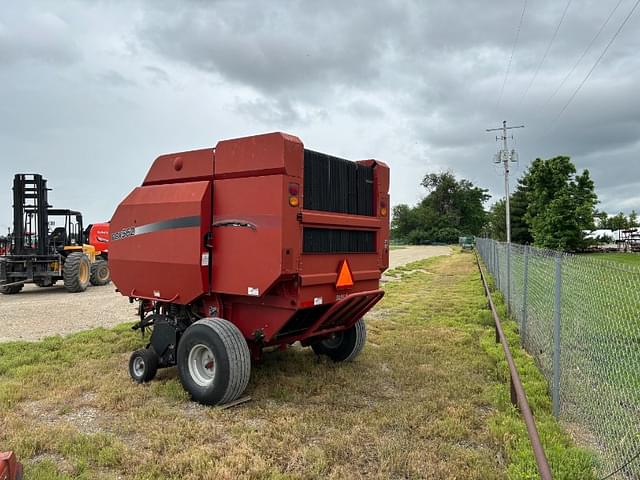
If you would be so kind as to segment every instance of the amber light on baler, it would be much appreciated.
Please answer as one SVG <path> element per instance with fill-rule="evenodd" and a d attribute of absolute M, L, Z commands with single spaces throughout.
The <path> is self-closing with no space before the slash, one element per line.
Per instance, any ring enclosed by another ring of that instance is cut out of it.
<path fill-rule="evenodd" d="M 386 216 L 387 214 L 387 206 L 385 201 L 381 201 L 380 205 L 380 209 L 379 211 L 381 216 Z"/>
<path fill-rule="evenodd" d="M 293 207 L 297 207 L 299 204 L 298 194 L 299 192 L 299 185 L 294 183 L 290 183 L 288 188 L 289 196 L 289 205 Z"/>

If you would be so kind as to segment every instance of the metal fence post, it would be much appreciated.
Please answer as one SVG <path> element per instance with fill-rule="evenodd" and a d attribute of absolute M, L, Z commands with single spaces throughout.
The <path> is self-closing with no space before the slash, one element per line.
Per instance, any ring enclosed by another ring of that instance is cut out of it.
<path fill-rule="evenodd" d="M 492 276 L 493 274 L 494 276 L 494 259 L 493 244 L 493 240 L 489 240 L 487 243 L 487 247 L 490 257 L 490 264 L 489 268 Z"/>
<path fill-rule="evenodd" d="M 552 390 L 552 395 L 553 413 L 556 418 L 560 413 L 560 348 L 561 344 L 560 340 L 561 328 L 561 267 L 562 258 L 561 254 L 557 254 L 555 260 L 555 291 L 554 314 L 553 347 L 553 367 Z"/>
<path fill-rule="evenodd" d="M 493 240 L 491 240 L 488 245 L 491 257 L 491 263 L 490 268 L 491 270 L 491 274 L 495 276 L 495 251 L 494 244 Z"/>
<path fill-rule="evenodd" d="M 496 289 L 498 288 L 497 267 L 498 256 L 497 249 L 497 241 L 493 240 L 492 242 L 493 252 L 493 260 L 494 264 L 493 266 L 494 272 L 493 270 L 494 284 Z"/>
<path fill-rule="evenodd" d="M 511 243 L 509 242 L 507 243 L 506 264 L 506 296 L 507 316 L 511 316 Z"/>
<path fill-rule="evenodd" d="M 496 266 L 496 247 L 495 240 L 492 240 L 490 245 L 491 249 L 492 263 L 491 269 L 492 267 L 492 272 L 491 272 L 495 280 L 495 275 L 496 269 L 495 264 Z"/>
<path fill-rule="evenodd" d="M 496 266 L 495 277 L 496 289 L 501 290 L 500 268 L 500 258 L 498 246 L 498 242 L 496 241 L 494 245 L 495 245 L 496 261 Z"/>
<path fill-rule="evenodd" d="M 528 278 L 529 256 L 529 246 L 524 246 L 524 268 L 523 291 L 522 314 L 521 337 L 522 344 L 526 345 L 527 332 L 528 300 Z"/>

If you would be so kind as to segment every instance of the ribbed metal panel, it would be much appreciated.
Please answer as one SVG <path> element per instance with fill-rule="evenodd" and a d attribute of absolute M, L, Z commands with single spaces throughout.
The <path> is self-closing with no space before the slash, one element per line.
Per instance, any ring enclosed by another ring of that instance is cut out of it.
<path fill-rule="evenodd" d="M 330 229 L 329 229 L 305 227 L 303 234 L 303 253 L 374 253 L 376 250 L 374 231 Z"/>
<path fill-rule="evenodd" d="M 304 149 L 304 198 L 303 207 L 306 209 L 360 215 L 373 216 L 373 168 L 336 157 L 306 149 Z"/>

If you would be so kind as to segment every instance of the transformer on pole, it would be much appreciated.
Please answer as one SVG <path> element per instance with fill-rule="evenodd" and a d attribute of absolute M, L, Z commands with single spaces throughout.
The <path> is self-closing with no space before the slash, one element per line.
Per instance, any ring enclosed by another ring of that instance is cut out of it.
<path fill-rule="evenodd" d="M 510 299 L 511 271 L 510 264 L 511 242 L 510 208 L 509 177 L 509 166 L 510 162 L 517 162 L 518 155 L 515 149 L 509 150 L 507 140 L 507 130 L 519 128 L 524 128 L 524 125 L 514 126 L 507 126 L 507 122 L 503 121 L 502 127 L 489 129 L 485 130 L 488 132 L 501 131 L 502 135 L 496 136 L 496 141 L 502 140 L 503 144 L 503 148 L 494 156 L 494 163 L 503 163 L 504 167 L 505 200 L 506 220 L 507 252 L 507 308 L 509 313 L 510 308 L 509 303 Z"/>

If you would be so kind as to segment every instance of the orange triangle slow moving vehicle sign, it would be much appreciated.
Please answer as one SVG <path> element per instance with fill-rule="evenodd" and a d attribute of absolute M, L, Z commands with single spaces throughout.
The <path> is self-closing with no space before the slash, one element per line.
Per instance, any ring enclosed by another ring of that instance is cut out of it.
<path fill-rule="evenodd" d="M 348 288 L 354 285 L 353 277 L 348 263 L 346 259 L 341 262 L 339 269 L 336 284 L 336 288 Z"/>

